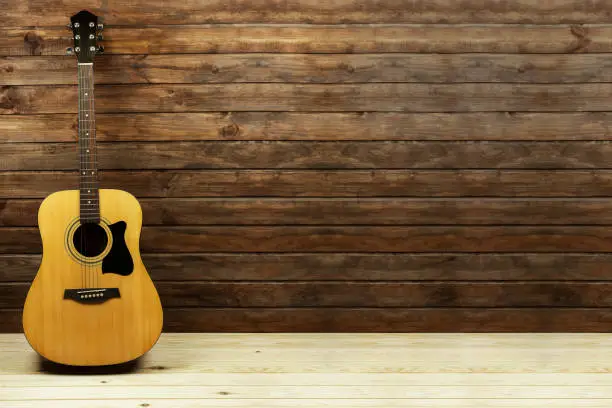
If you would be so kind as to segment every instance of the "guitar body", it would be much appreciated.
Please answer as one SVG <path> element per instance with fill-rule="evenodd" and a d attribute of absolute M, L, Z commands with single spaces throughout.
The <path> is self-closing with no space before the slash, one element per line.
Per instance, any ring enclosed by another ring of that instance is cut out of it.
<path fill-rule="evenodd" d="M 123 363 L 137 358 L 145 353 L 156 343 L 162 328 L 162 310 L 159 296 L 142 262 L 139 251 L 139 242 L 142 220 L 141 208 L 135 197 L 121 190 L 99 189 L 99 224 L 81 224 L 79 217 L 79 190 L 60 191 L 52 194 L 43 201 L 38 214 L 38 222 L 43 245 L 43 255 L 41 265 L 28 293 L 23 312 L 23 327 L 28 342 L 40 355 L 53 362 L 70 365 L 93 366 Z"/>

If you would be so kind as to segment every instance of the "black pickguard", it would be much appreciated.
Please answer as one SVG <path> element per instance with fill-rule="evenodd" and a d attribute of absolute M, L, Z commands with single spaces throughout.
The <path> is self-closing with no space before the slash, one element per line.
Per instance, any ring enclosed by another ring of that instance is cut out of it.
<path fill-rule="evenodd" d="M 127 225 L 125 221 L 121 221 L 108 226 L 112 234 L 113 242 L 111 249 L 106 257 L 102 260 L 102 273 L 113 273 L 124 276 L 130 275 L 133 272 L 134 266 L 133 260 L 125 241 L 125 232 Z"/>

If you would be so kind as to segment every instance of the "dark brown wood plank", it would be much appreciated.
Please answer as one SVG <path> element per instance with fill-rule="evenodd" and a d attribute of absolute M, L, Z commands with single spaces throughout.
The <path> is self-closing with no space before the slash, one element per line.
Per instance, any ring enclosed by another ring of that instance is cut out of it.
<path fill-rule="evenodd" d="M 275 282 L 264 283 L 256 282 L 243 283 L 195 282 L 157 282 L 156 287 L 164 307 L 227 307 L 231 308 L 284 307 L 294 308 L 309 307 L 347 307 L 354 308 L 365 307 L 386 308 L 423 307 L 462 307 L 495 308 L 518 307 L 603 307 L 610 308 L 612 304 L 611 283 L 607 282 L 578 283 L 574 282 L 549 282 L 545 283 L 523 282 L 370 282 Z M 29 287 L 29 283 L 0 283 L 0 308 L 17 308 L 23 305 Z"/>
<path fill-rule="evenodd" d="M 612 254 L 556 253 L 552 254 L 542 253 L 511 254 L 497 253 L 447 253 L 412 254 L 406 253 L 367 254 L 327 253 L 322 254 L 310 253 L 281 254 L 277 253 L 239 254 L 207 253 L 173 254 L 144 253 L 142 259 L 154 282 L 173 281 L 392 281 L 458 281 L 585 281 L 602 280 L 612 267 Z M 31 282 L 40 264 L 41 256 L 37 254 L 0 255 L 0 282 Z"/>
<path fill-rule="evenodd" d="M 386 308 L 251 308 L 166 308 L 164 312 L 164 331 L 169 332 L 380 332 L 522 332 L 526 333 L 537 332 L 608 332 L 612 322 L 612 313 L 609 308 L 521 308 L 517 309 L 447 308 Z M 0 320 L 4 322 L 0 327 L 1 332 L 21 332 L 21 309 L 0 309 Z"/>
<path fill-rule="evenodd" d="M 206 111 L 328 111 L 332 112 L 355 111 L 399 112 L 462 112 L 523 111 L 609 111 L 612 97 L 612 83 L 600 84 L 481 84 L 477 83 L 444 85 L 438 84 L 344 84 L 330 85 L 316 84 L 222 84 L 200 85 L 102 85 L 95 88 L 97 112 L 183 112 Z M 7 86 L 0 89 L 0 114 L 75 113 L 78 106 L 76 87 L 63 85 L 59 86 Z"/>
<path fill-rule="evenodd" d="M 447 142 L 411 142 L 397 141 L 375 142 L 331 142 L 230 141 L 226 142 L 131 142 L 98 144 L 97 157 L 100 168 L 112 170 L 169 169 L 383 169 L 612 169 L 612 143 L 608 141 L 582 142 Z M 0 171 L 21 170 L 78 170 L 77 149 L 76 143 L 9 144 L 0 144 Z"/>
<path fill-rule="evenodd" d="M 338 197 L 518 197 L 612 197 L 612 170 L 557 170 L 553 171 L 531 170 L 320 170 L 239 170 L 225 171 L 215 170 L 199 171 L 176 170 L 172 171 L 100 171 L 101 184 L 102 188 L 120 188 L 142 198 L 155 197 Z M 0 172 L 1 198 L 42 198 L 58 190 L 75 189 L 79 184 L 76 172 L 38 172 L 19 171 L 15 172 Z"/>
<path fill-rule="evenodd" d="M 327 308 L 259 309 L 211 309 L 190 308 L 186 309 L 166 309 L 164 316 L 164 330 L 172 332 L 196 332 L 200 331 L 239 332 L 384 332 L 555 332 L 608 332 L 612 322 L 612 312 L 608 309 L 535 308 L 513 309 L 449 309 L 445 308 L 405 309 Z"/>
<path fill-rule="evenodd" d="M 390 82 L 453 83 L 476 82 L 532 83 L 585 83 L 612 82 L 612 54 L 499 55 L 493 54 L 458 54 L 454 55 L 432 54 L 345 54 L 321 55 L 289 54 L 285 55 L 265 54 L 181 54 L 177 55 L 103 55 L 96 58 L 96 84 L 173 83 L 239 83 L 262 82 L 297 83 L 361 83 Z M 3 74 L 3 85 L 45 85 L 76 84 L 74 57 L 0 57 L 0 70 Z"/>
<path fill-rule="evenodd" d="M 230 198 L 226 199 L 204 198 L 144 198 L 139 200 L 142 207 L 144 224 L 149 226 L 160 225 L 172 226 L 183 225 L 481 225 L 612 225 L 612 203 L 610 199 L 499 199 L 491 198 L 471 199 L 385 198 L 337 199 L 315 198 L 291 199 L 267 198 Z M 38 209 L 41 203 L 41 199 L 0 199 L 0 226 L 36 226 Z"/>
<path fill-rule="evenodd" d="M 454 282 L 434 283 L 423 282 L 413 283 L 394 283 L 382 282 L 358 283 L 352 282 L 330 283 L 313 282 L 297 283 L 201 283 L 191 282 L 181 283 L 159 283 L 157 287 L 163 302 L 168 307 L 370 307 L 392 308 L 397 307 L 608 307 L 612 306 L 611 283 L 474 283 L 458 283 Z M 25 291 L 11 303 L 11 293 L 3 293 L 6 287 L 0 286 L 0 304 L 4 307 L 20 307 L 25 296 Z M 26 289 L 29 285 L 23 284 Z"/>
<path fill-rule="evenodd" d="M 235 253 L 266 252 L 378 252 L 382 253 L 407 252 L 589 252 L 596 253 L 612 251 L 612 233 L 608 227 L 594 226 L 386 226 L 219 226 L 168 227 L 156 226 L 143 228 L 140 246 L 143 252 L 170 252 L 175 253 L 208 252 L 231 252 Z M 41 253 L 41 240 L 37 229 L 32 227 L 5 227 L 0 230 L 0 254 L 21 253 Z"/>
<path fill-rule="evenodd" d="M 612 322 L 612 313 L 609 308 L 521 308 L 517 309 L 449 308 L 292 308 L 166 308 L 164 312 L 164 331 L 169 332 L 380 332 L 520 332 L 528 333 L 535 332 L 608 332 Z M 21 309 L 0 309 L 0 320 L 4 322 L 0 327 L 0 332 L 21 332 Z"/>
<path fill-rule="evenodd" d="M 195 252 L 436 252 L 442 251 L 461 252 L 606 252 L 612 251 L 612 231 L 606 227 L 513 227 L 450 227 L 429 226 L 425 227 L 145 227 L 141 241 L 142 251 Z M 21 243 L 15 252 L 20 252 Z M 13 244 L 7 243 L 9 249 Z"/>
<path fill-rule="evenodd" d="M 532 23 L 541 24 L 576 23 L 609 23 L 612 6 L 606 1 L 557 0 L 545 1 L 520 0 L 497 2 L 438 0 L 408 0 L 364 2 L 356 0 L 339 0 L 328 2 L 314 0 L 284 1 L 248 1 L 228 2 L 219 0 L 161 3 L 139 0 L 122 1 L 118 0 L 101 1 L 53 0 L 49 1 L 35 0 L 20 1 L 16 0 L 4 0 L 3 5 L 5 10 L 0 17 L 0 26 L 60 26 L 65 24 L 70 11 L 85 7 L 92 12 L 105 18 L 108 23 L 122 25 L 159 24 L 244 23 L 306 23 L 310 24 L 359 23 Z"/>
<path fill-rule="evenodd" d="M 565 140 L 609 140 L 612 133 L 612 112 L 558 113 L 516 113 L 512 112 L 488 113 L 383 113 L 377 112 L 353 113 L 236 112 L 224 113 L 154 113 L 96 114 L 97 139 L 102 142 L 113 141 L 248 140 L 311 140 L 315 141 L 346 140 L 372 141 L 379 140 L 497 140 L 501 141 L 524 140 L 558 141 Z M 4 115 L 0 121 L 0 143 L 27 142 L 76 142 L 77 114 L 43 114 L 39 115 Z"/>
<path fill-rule="evenodd" d="M 545 26 L 523 25 L 502 26 L 494 25 L 334 25 L 321 26 L 313 25 L 240 25 L 222 24 L 212 25 L 133 27 L 115 27 L 108 25 L 104 30 L 106 52 L 112 54 L 222 53 L 452 53 L 565 53 L 584 52 L 601 53 L 612 52 L 612 25 L 555 25 Z M 0 30 L 0 56 L 37 55 L 64 55 L 66 48 L 73 45 L 70 34 L 65 28 L 12 28 Z"/>

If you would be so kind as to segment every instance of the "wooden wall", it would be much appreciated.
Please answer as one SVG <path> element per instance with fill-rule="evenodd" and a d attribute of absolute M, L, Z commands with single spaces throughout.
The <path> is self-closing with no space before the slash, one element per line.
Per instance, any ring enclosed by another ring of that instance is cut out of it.
<path fill-rule="evenodd" d="M 64 26 L 70 15 L 85 7 L 105 18 L 106 55 L 96 59 L 96 103 L 102 187 L 127 189 L 142 201 L 145 225 L 141 242 L 144 259 L 163 299 L 167 331 L 608 331 L 612 326 L 612 44 L 612 2 L 573 0 L 458 1 L 448 0 L 240 0 L 152 1 L 0 0 L 0 331 L 20 331 L 20 308 L 40 258 L 41 246 L 36 224 L 36 208 L 48 193 L 77 186 L 75 57 L 62 56 L 71 39 Z"/>

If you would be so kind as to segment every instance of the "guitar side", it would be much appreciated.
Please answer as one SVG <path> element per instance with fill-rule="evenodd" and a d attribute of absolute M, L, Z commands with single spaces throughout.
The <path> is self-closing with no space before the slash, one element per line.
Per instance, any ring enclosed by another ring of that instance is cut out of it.
<path fill-rule="evenodd" d="M 39 210 L 38 219 L 43 245 L 43 255 L 40 267 L 27 295 L 23 313 L 23 328 L 28 342 L 41 355 L 51 361 L 63 364 L 85 366 L 118 364 L 140 357 L 155 344 L 161 332 L 163 319 L 161 304 L 157 291 L 142 262 L 139 250 L 139 242 L 142 220 L 141 208 L 135 197 L 121 190 L 100 189 L 100 217 L 109 237 L 108 250 L 101 254 L 98 261 L 83 262 L 71 246 L 75 226 L 79 226 L 79 190 L 70 190 L 53 193 L 44 200 Z M 132 261 L 128 272 L 119 272 L 119 263 L 128 263 L 121 259 L 114 265 L 106 266 L 103 274 L 103 258 L 108 259 L 113 247 L 122 246 L 122 238 Z M 78 300 L 65 298 L 67 289 L 77 291 L 82 297 L 101 296 L 98 292 L 105 290 L 116 292 L 116 296 L 106 298 Z M 112 226 L 119 226 L 118 232 L 111 231 Z"/>

